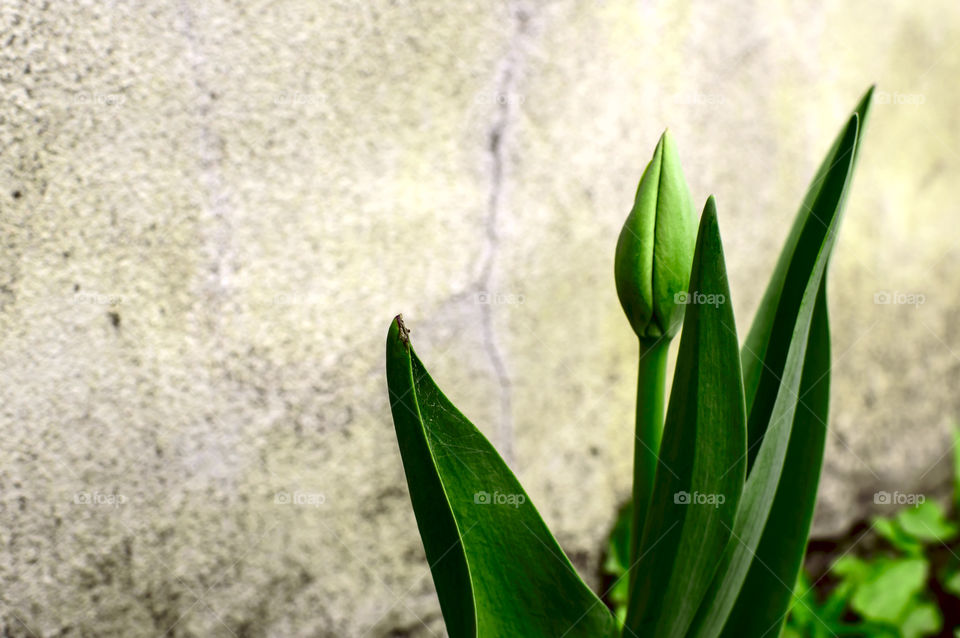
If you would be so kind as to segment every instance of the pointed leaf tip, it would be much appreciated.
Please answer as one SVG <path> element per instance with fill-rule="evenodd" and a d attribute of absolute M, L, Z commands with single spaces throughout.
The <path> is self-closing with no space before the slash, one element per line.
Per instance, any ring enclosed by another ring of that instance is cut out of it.
<path fill-rule="evenodd" d="M 786 614 L 791 594 L 780 585 L 794 582 L 800 569 L 815 502 L 829 407 L 829 324 L 826 306 L 825 272 L 835 240 L 874 87 L 870 87 L 834 141 L 812 181 L 797 214 L 742 351 L 743 375 L 747 401 L 750 469 L 734 525 L 735 542 L 730 542 L 689 634 L 690 638 L 736 638 L 774 629 Z"/>
<path fill-rule="evenodd" d="M 615 618 L 580 578 L 512 472 L 486 438 L 463 415 L 437 387 L 409 343 L 409 332 L 399 315 L 391 323 L 386 345 L 387 383 L 396 434 L 414 512 L 450 638 L 474 638 L 492 636 L 566 636 L 570 638 L 615 638 L 618 632 Z"/>
<path fill-rule="evenodd" d="M 397 339 L 406 346 L 410 347 L 410 338 L 409 340 L 410 329 L 407 328 L 404 323 L 402 314 L 398 314 L 393 320 L 392 331 L 395 330 Z"/>
<path fill-rule="evenodd" d="M 702 215 L 702 217 L 708 217 L 712 219 L 712 223 L 716 223 L 717 212 L 716 205 L 715 197 L 711 194 L 707 198 Z"/>

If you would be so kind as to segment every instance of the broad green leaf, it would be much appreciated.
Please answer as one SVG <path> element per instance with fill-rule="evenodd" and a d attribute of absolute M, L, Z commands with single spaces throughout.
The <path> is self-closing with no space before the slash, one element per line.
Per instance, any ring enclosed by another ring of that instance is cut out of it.
<path fill-rule="evenodd" d="M 701 219 L 690 280 L 689 297 L 665 422 L 660 457 L 642 537 L 639 562 L 630 572 L 633 579 L 624 636 L 682 638 L 687 630 L 728 539 L 745 474 L 745 419 L 737 339 L 714 201 L 709 198 Z"/>
<path fill-rule="evenodd" d="M 940 630 L 943 620 L 938 608 L 930 602 L 923 602 L 917 604 L 907 612 L 905 619 L 900 623 L 900 630 L 903 638 L 921 638 L 937 634 Z"/>
<path fill-rule="evenodd" d="M 765 411 L 767 402 L 771 405 L 753 468 L 749 472 L 730 541 L 696 619 L 691 636 L 698 638 L 751 635 L 741 622 L 751 627 L 782 622 L 805 547 L 816 494 L 820 462 L 810 466 L 812 457 L 822 453 L 828 395 L 828 385 L 816 377 L 819 369 L 824 379 L 829 368 L 828 331 L 824 288 L 825 272 L 835 240 L 841 212 L 848 187 L 857 140 L 859 115 L 854 113 L 842 132 L 822 177 L 814 188 L 816 192 L 799 236 L 783 280 L 788 284 L 778 293 L 777 311 L 752 412 Z M 747 342 L 744 361 L 757 354 Z M 770 384 L 764 380 L 770 369 L 777 371 Z M 770 578 L 759 573 L 759 569 L 770 569 Z M 748 620 L 745 605 L 755 610 Z M 773 356 L 784 349 L 786 357 Z M 741 607 L 732 619 L 735 604 Z"/>
<path fill-rule="evenodd" d="M 944 589 L 948 592 L 960 597 L 960 572 L 954 572 L 944 583 Z"/>
<path fill-rule="evenodd" d="M 851 599 L 851 608 L 868 620 L 895 624 L 903 617 L 913 597 L 923 589 L 927 578 L 929 566 L 926 560 L 921 558 L 911 558 L 899 560 L 878 560 L 873 566 L 873 572 L 870 578 L 856 589 Z"/>
<path fill-rule="evenodd" d="M 411 499 L 450 638 L 498 638 L 506 636 L 557 638 L 612 638 L 618 634 L 613 616 L 579 577 L 511 471 L 484 436 L 441 393 L 414 352 L 399 317 L 392 322 L 387 339 L 387 377 L 394 422 Z"/>
<path fill-rule="evenodd" d="M 897 523 L 890 519 L 881 517 L 877 517 L 873 519 L 873 529 L 878 535 L 886 540 L 895 548 L 909 555 L 916 555 L 923 553 L 923 545 L 914 538 L 906 534 Z"/>
<path fill-rule="evenodd" d="M 858 583 L 866 579 L 870 572 L 870 564 L 855 555 L 849 554 L 845 554 L 836 560 L 831 567 L 830 571 L 833 575 L 842 577 L 844 579 L 851 580 Z"/>
<path fill-rule="evenodd" d="M 933 501 L 925 501 L 919 505 L 901 510 L 895 518 L 896 523 L 903 532 L 909 536 L 920 541 L 930 543 L 944 543 L 956 537 L 958 532 L 957 524 L 947 519 L 941 506 Z"/>
<path fill-rule="evenodd" d="M 860 122 L 858 135 L 852 147 L 846 142 L 847 126 L 840 132 L 816 173 L 801 205 L 750 328 L 741 353 L 748 420 L 748 473 L 752 468 L 763 436 L 770 422 L 770 418 L 777 395 L 802 298 L 822 248 L 831 233 L 835 233 L 837 225 L 832 222 L 842 204 L 834 205 L 836 182 L 835 177 L 838 172 L 846 173 L 849 182 L 859 154 L 859 144 L 866 122 L 874 87 L 870 87 L 854 110 Z"/>

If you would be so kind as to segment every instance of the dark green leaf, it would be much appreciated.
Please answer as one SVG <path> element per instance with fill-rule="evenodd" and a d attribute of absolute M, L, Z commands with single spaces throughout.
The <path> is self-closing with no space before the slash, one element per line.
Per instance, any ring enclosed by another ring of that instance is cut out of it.
<path fill-rule="evenodd" d="M 845 142 L 850 125 L 844 126 L 817 171 L 801 205 L 755 316 L 741 353 L 748 420 L 748 471 L 752 467 L 762 439 L 770 420 L 802 298 L 822 248 L 838 225 L 832 221 L 841 211 L 842 202 L 838 203 L 838 173 L 842 173 L 844 187 L 851 178 L 859 153 L 859 144 L 866 122 L 874 88 L 870 87 L 854 111 L 860 123 L 857 137 L 852 147 Z"/>
<path fill-rule="evenodd" d="M 744 350 L 744 365 L 752 360 L 753 388 L 747 387 L 750 420 L 761 419 L 750 433 L 752 445 L 759 447 L 748 477 L 729 544 L 690 636 L 710 638 L 746 635 L 763 624 L 760 634 L 782 620 L 786 612 L 791 586 L 795 581 L 805 547 L 815 498 L 825 434 L 829 391 L 826 378 L 829 367 L 829 331 L 826 313 L 825 272 L 835 239 L 850 179 L 858 136 L 858 113 L 852 114 L 811 189 L 812 202 L 801 211 Z M 866 109 L 869 92 L 859 108 Z"/>
<path fill-rule="evenodd" d="M 411 499 L 450 638 L 500 638 L 506 636 L 557 638 L 611 638 L 617 635 L 616 620 L 581 580 L 511 471 L 484 436 L 441 393 L 410 346 L 408 336 L 398 317 L 391 325 L 387 339 L 387 376 L 391 406 Z"/>
<path fill-rule="evenodd" d="M 799 391 L 801 406 L 797 408 L 783 467 L 783 479 L 779 481 L 766 526 L 737 602 L 730 614 L 724 636 L 762 635 L 783 621 L 792 594 L 785 583 L 793 582 L 801 566 L 811 525 L 825 443 L 829 403 L 830 338 L 826 297 L 826 285 L 821 285 L 814 310 Z M 757 597 L 762 597 L 763 605 L 756 605 Z"/>
<path fill-rule="evenodd" d="M 736 332 L 714 202 L 710 197 L 702 215 L 693 262 L 688 299 L 671 395 L 666 416 L 658 468 L 642 537 L 639 562 L 631 572 L 633 582 L 624 635 L 663 638 L 681 638 L 687 630 L 728 539 L 745 474 L 745 417 Z"/>

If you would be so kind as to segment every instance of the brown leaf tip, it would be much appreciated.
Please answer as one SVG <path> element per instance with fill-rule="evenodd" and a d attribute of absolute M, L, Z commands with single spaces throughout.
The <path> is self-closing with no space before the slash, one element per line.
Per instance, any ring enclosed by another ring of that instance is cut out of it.
<path fill-rule="evenodd" d="M 405 325 L 403 319 L 402 314 L 398 314 L 395 318 L 398 328 L 398 338 L 405 346 L 409 347 L 410 343 L 409 338 L 410 331 Z"/>

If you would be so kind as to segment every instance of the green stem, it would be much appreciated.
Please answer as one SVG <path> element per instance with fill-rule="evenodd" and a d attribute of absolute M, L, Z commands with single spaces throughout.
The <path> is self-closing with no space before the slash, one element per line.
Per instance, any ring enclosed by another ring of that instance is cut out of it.
<path fill-rule="evenodd" d="M 638 560 L 642 532 L 651 496 L 656 471 L 664 421 L 666 366 L 670 341 L 667 337 L 653 341 L 640 340 L 634 453 L 633 508 L 629 564 L 631 568 L 630 583 L 631 601 L 636 572 L 633 568 Z"/>

